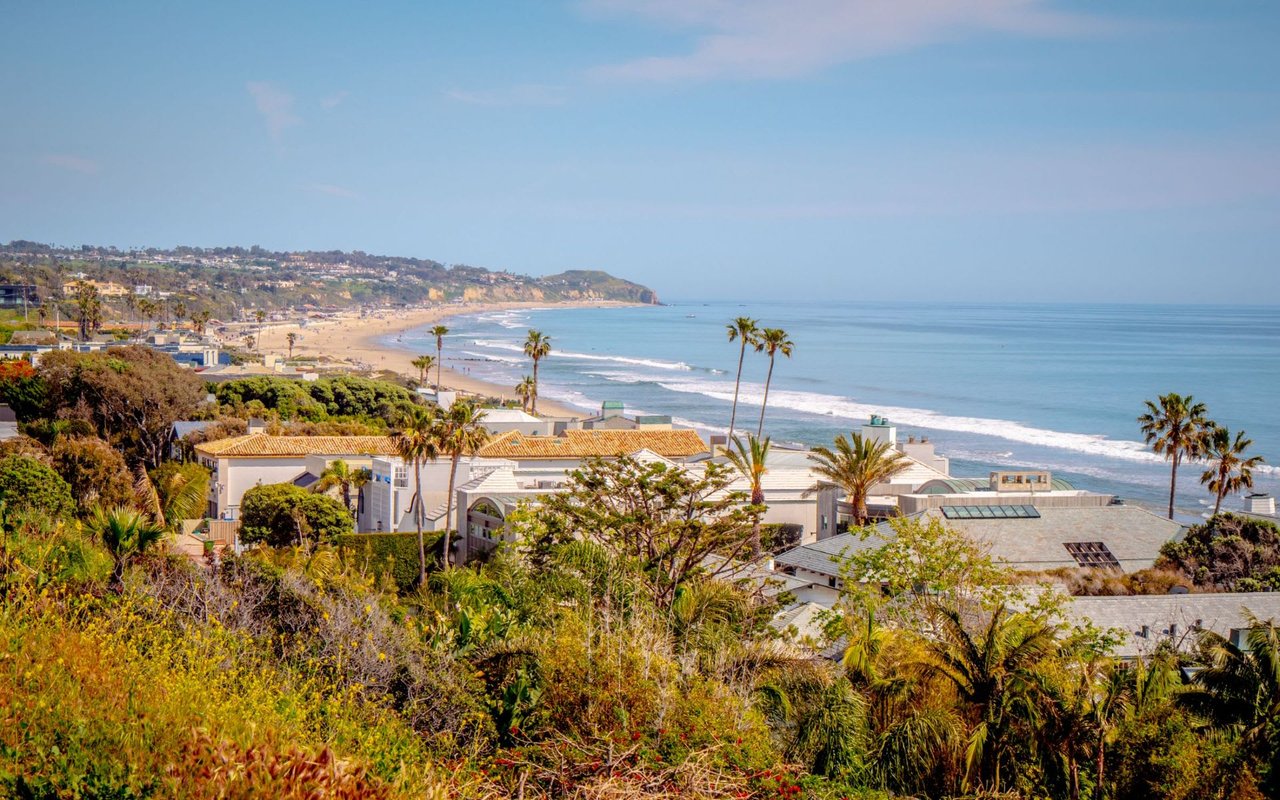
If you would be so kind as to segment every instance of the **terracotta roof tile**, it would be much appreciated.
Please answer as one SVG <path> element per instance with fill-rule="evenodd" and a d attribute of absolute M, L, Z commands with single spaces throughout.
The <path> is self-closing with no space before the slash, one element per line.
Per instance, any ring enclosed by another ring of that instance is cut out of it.
<path fill-rule="evenodd" d="M 212 457 L 300 457 L 310 455 L 392 455 L 396 453 L 393 439 L 388 436 L 277 436 L 259 433 L 222 439 L 200 444 L 195 448 L 198 453 Z"/>
<path fill-rule="evenodd" d="M 630 454 L 646 449 L 666 458 L 678 458 L 694 456 L 708 451 L 707 446 L 695 430 L 569 430 L 562 436 L 532 436 L 512 431 L 498 437 L 479 450 L 478 456 L 486 458 L 504 458 L 517 459 L 613 457 Z"/>

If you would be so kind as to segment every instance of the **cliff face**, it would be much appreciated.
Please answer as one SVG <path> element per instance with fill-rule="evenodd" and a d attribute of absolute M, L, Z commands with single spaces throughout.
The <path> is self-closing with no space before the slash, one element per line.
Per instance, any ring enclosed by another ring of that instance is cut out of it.
<path fill-rule="evenodd" d="M 595 270 L 571 270 L 539 279 L 538 284 L 548 291 L 554 291 L 560 295 L 560 299 L 573 300 L 613 300 L 658 305 L 659 300 L 656 292 L 648 287 L 610 275 L 606 272 Z"/>

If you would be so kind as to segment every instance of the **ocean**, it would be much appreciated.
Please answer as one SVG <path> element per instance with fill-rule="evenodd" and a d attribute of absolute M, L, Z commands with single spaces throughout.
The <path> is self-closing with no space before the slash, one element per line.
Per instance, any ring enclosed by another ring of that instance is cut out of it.
<path fill-rule="evenodd" d="M 553 352 L 540 366 L 541 395 L 591 412 L 605 400 L 623 400 L 629 413 L 666 414 L 705 433 L 724 433 L 729 423 L 739 345 L 727 341 L 726 324 L 740 315 L 786 330 L 795 345 L 792 357 L 776 359 L 764 429 L 777 442 L 828 444 L 836 434 L 859 429 L 872 413 L 887 416 L 902 436 L 927 436 L 951 462 L 954 477 L 982 477 L 997 468 L 1044 468 L 1084 489 L 1113 493 L 1156 509 L 1167 504 L 1168 464 L 1144 446 L 1136 420 L 1146 401 L 1173 390 L 1207 403 L 1210 417 L 1234 431 L 1243 427 L 1269 465 L 1255 472 L 1255 491 L 1280 492 L 1280 417 L 1280 307 L 874 303 L 742 303 L 687 301 L 657 307 L 524 309 L 454 317 L 444 346 L 447 366 L 468 369 L 473 376 L 512 386 L 532 370 L 520 347 L 529 328 L 550 335 Z M 756 431 L 768 362 L 765 355 L 747 351 L 736 430 Z M 1184 468 L 1177 503 L 1189 517 L 1202 515 L 1213 499 L 1198 481 L 1201 467 Z M 434 353 L 434 338 L 411 330 L 399 344 Z M 1239 509 L 1239 498 L 1224 503 Z"/>

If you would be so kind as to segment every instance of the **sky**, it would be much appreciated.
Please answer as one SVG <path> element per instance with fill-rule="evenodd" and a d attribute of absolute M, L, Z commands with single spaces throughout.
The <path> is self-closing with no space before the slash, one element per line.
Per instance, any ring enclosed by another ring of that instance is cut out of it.
<path fill-rule="evenodd" d="M 1071 3 L 1054 0 L 533 0 L 479 3 L 175 2 L 1 2 L 0 237 L 70 245 L 259 245 L 273 249 L 341 249 L 420 257 L 538 275 L 569 269 L 600 269 L 653 286 L 662 298 L 721 299 L 1276 303 L 1280 280 L 1280 4 L 1260 1 Z"/>

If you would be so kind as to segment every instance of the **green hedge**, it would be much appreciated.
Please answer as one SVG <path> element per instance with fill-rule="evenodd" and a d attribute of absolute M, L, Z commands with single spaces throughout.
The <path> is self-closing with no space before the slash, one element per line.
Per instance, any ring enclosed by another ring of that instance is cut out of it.
<path fill-rule="evenodd" d="M 419 575 L 417 534 L 413 532 L 403 533 L 368 533 L 344 534 L 336 537 L 336 543 L 340 549 L 344 563 L 350 558 L 355 567 L 368 570 L 380 580 L 390 574 L 400 592 L 410 592 L 417 586 Z M 439 557 L 440 532 L 423 532 L 429 571 L 437 567 Z"/>

